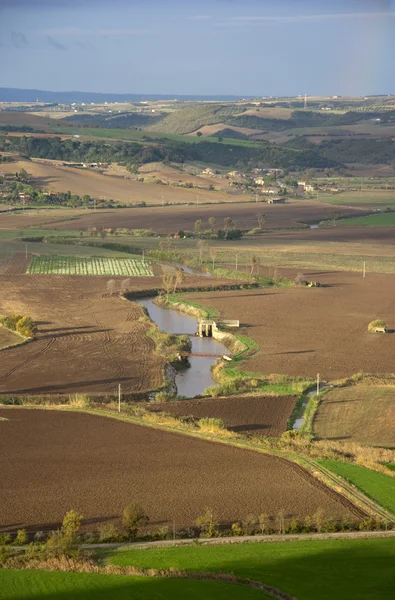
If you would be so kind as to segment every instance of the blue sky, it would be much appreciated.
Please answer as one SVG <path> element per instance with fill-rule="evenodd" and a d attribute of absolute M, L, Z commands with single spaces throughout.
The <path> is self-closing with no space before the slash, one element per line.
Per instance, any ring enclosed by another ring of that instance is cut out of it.
<path fill-rule="evenodd" d="M 34 88 L 58 91 L 69 90 L 122 93 L 173 94 L 298 95 L 359 95 L 395 92 L 395 0 L 36 0 L 0 0 L 0 87 Z"/>

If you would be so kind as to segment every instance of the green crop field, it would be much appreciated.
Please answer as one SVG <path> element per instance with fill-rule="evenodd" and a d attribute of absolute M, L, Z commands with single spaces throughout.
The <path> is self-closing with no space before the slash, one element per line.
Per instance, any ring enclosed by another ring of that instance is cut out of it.
<path fill-rule="evenodd" d="M 26 570 L 10 570 L 0 569 L 0 600 L 36 600 L 45 598 L 52 600 L 174 600 L 187 598 L 191 600 L 268 600 L 269 596 L 258 590 L 238 585 L 212 581 L 199 581 L 179 579 L 168 579 L 64 572 L 54 572 Z"/>
<path fill-rule="evenodd" d="M 347 226 L 348 225 L 373 226 L 395 226 L 395 213 L 380 213 L 382 214 L 371 215 L 363 217 L 350 218 L 344 219 L 337 221 L 338 224 Z"/>
<path fill-rule="evenodd" d="M 85 276 L 90 275 L 121 276 L 154 276 L 149 263 L 129 258 L 120 258 L 90 257 L 85 258 L 66 256 L 33 256 L 29 265 L 28 265 L 26 273 L 31 274 L 60 275 L 81 275 Z"/>
<path fill-rule="evenodd" d="M 302 600 L 392 600 L 394 596 L 395 556 L 395 546 L 394 539 L 376 539 L 348 540 L 321 540 L 291 541 L 280 543 L 254 543 L 225 546 L 198 546 L 178 547 L 144 550 L 126 550 L 114 552 L 110 559 L 114 564 L 133 565 L 144 567 L 166 568 L 173 567 L 193 571 L 231 572 L 239 576 L 253 579 L 275 587 Z"/>
<path fill-rule="evenodd" d="M 332 460 L 317 461 L 328 469 L 346 479 L 383 507 L 395 514 L 395 477 L 385 475 L 358 465 Z"/>

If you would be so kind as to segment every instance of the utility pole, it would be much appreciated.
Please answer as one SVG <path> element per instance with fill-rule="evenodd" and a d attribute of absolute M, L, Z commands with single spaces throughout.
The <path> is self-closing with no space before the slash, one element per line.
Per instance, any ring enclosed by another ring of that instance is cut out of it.
<path fill-rule="evenodd" d="M 25 257 L 27 260 L 27 242 L 25 245 Z"/>
<path fill-rule="evenodd" d="M 236 253 L 236 270 L 238 270 L 238 256 Z"/>
<path fill-rule="evenodd" d="M 366 263 L 364 260 L 363 265 L 363 278 L 365 278 L 366 274 Z"/>
<path fill-rule="evenodd" d="M 118 411 L 120 414 L 121 410 L 121 384 L 119 384 L 118 387 Z"/>
<path fill-rule="evenodd" d="M 94 198 L 94 212 L 96 212 L 96 198 Z"/>
<path fill-rule="evenodd" d="M 173 540 L 177 539 L 176 538 L 176 530 L 175 519 L 173 519 Z"/>
<path fill-rule="evenodd" d="M 304 109 L 308 108 L 307 107 L 307 96 L 305 93 L 304 100 Z"/>
<path fill-rule="evenodd" d="M 164 205 L 164 198 L 162 194 L 161 198 L 162 202 L 162 208 Z"/>
<path fill-rule="evenodd" d="M 144 249 L 142 252 L 142 263 L 145 264 Z"/>
<path fill-rule="evenodd" d="M 320 392 L 320 376 L 318 372 L 317 377 L 317 392 L 316 390 L 317 396 Z"/>

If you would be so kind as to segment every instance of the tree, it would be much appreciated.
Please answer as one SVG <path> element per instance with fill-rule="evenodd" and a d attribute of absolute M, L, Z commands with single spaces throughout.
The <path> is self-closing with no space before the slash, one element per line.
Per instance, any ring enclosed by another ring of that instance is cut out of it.
<path fill-rule="evenodd" d="M 194 223 L 194 232 L 196 235 L 200 235 L 200 233 L 202 225 L 202 221 L 203 220 L 199 219 Z"/>
<path fill-rule="evenodd" d="M 70 510 L 64 516 L 61 528 L 61 533 L 67 538 L 75 540 L 78 534 L 83 517 L 74 510 Z"/>
<path fill-rule="evenodd" d="M 224 227 L 226 232 L 227 232 L 231 229 L 234 229 L 235 227 L 233 220 L 229 217 L 225 217 L 227 218 L 224 218 Z"/>
<path fill-rule="evenodd" d="M 185 279 L 185 274 L 183 270 L 179 269 L 178 269 L 174 278 L 174 287 L 173 292 L 176 293 L 177 289 L 177 287 L 183 283 Z"/>
<path fill-rule="evenodd" d="M 28 542 L 28 537 L 26 531 L 26 529 L 19 529 L 17 532 L 16 539 L 15 537 L 14 545 L 19 546 L 23 546 L 27 544 Z"/>
<path fill-rule="evenodd" d="M 251 268 L 251 274 L 253 274 L 259 263 L 259 260 L 257 256 L 255 255 L 254 254 L 251 258 L 250 264 Z"/>
<path fill-rule="evenodd" d="M 165 293 L 166 293 L 167 299 L 168 300 L 171 290 L 174 289 L 175 280 L 175 276 L 171 273 L 167 272 L 162 275 L 162 287 Z"/>
<path fill-rule="evenodd" d="M 214 217 L 209 217 L 208 220 L 208 222 L 210 226 L 212 232 L 214 232 L 216 224 L 216 218 Z"/>
<path fill-rule="evenodd" d="M 212 508 L 207 507 L 202 515 L 201 515 L 196 519 L 195 524 L 201 529 L 201 533 L 206 537 L 211 538 L 218 534 L 218 527 L 219 523 L 216 521 L 216 517 Z"/>
<path fill-rule="evenodd" d="M 200 131 L 199 131 L 195 134 L 199 137 L 203 136 L 202 132 Z"/>
<path fill-rule="evenodd" d="M 116 281 L 112 279 L 107 282 L 107 292 L 108 292 L 111 297 L 115 291 Z"/>
<path fill-rule="evenodd" d="M 259 213 L 255 216 L 257 216 L 258 224 L 258 225 L 261 230 L 266 222 L 266 215 L 263 213 Z"/>
<path fill-rule="evenodd" d="M 209 251 L 211 259 L 212 259 L 212 265 L 213 271 L 215 268 L 215 259 L 217 255 L 217 248 L 214 247 L 210 247 Z"/>
<path fill-rule="evenodd" d="M 22 181 L 26 181 L 28 179 L 28 175 L 27 171 L 23 168 L 22 167 L 18 173 L 17 172 L 17 177 Z"/>
<path fill-rule="evenodd" d="M 149 522 L 149 518 L 142 507 L 135 503 L 131 503 L 124 509 L 122 517 L 122 522 L 124 526 L 132 537 L 136 537 L 139 529 L 141 527 Z"/>
<path fill-rule="evenodd" d="M 258 520 L 260 531 L 262 535 L 265 534 L 267 528 L 268 522 L 268 517 L 266 514 L 262 513 L 258 516 Z"/>
<path fill-rule="evenodd" d="M 283 535 L 285 531 L 285 513 L 283 509 L 281 509 L 278 513 L 277 517 L 278 525 L 278 533 L 281 535 Z"/>
<path fill-rule="evenodd" d="M 207 242 L 206 242 L 203 240 L 199 240 L 197 243 L 197 247 L 199 251 L 199 256 L 201 264 L 202 262 L 204 254 L 204 253 L 207 249 Z"/>

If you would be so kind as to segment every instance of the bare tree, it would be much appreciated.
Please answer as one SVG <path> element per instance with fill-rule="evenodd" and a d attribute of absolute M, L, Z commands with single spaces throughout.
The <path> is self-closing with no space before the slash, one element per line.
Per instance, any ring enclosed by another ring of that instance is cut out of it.
<path fill-rule="evenodd" d="M 116 281 L 112 279 L 107 282 L 107 292 L 112 296 L 115 290 L 116 285 Z"/>
<path fill-rule="evenodd" d="M 235 225 L 233 221 L 230 217 L 226 217 L 225 219 L 224 217 L 224 227 L 226 232 L 228 232 L 230 230 L 235 228 Z"/>
<path fill-rule="evenodd" d="M 120 288 L 122 293 L 124 293 L 128 291 L 130 289 L 131 285 L 131 280 L 129 277 L 121 282 Z"/>
<path fill-rule="evenodd" d="M 217 248 L 214 247 L 210 247 L 209 251 L 211 259 L 212 259 L 212 265 L 213 271 L 215 268 L 215 259 L 217 255 Z"/>
<path fill-rule="evenodd" d="M 209 217 L 208 220 L 208 222 L 210 226 L 212 232 L 214 232 L 216 224 L 216 218 L 214 217 Z M 395 165 L 395 160 L 394 163 Z M 395 171 L 395 166 L 394 169 Z"/>
<path fill-rule="evenodd" d="M 176 293 L 177 289 L 177 287 L 183 283 L 185 279 L 185 274 L 183 270 L 179 269 L 178 269 L 175 276 L 174 281 L 174 285 L 173 292 Z"/>
<path fill-rule="evenodd" d="M 256 218 L 257 216 L 258 224 L 258 225 L 261 230 L 266 222 L 266 215 L 263 213 L 257 213 Z"/>
<path fill-rule="evenodd" d="M 277 517 L 278 523 L 278 532 L 281 536 L 282 535 L 285 533 L 285 513 L 283 509 L 281 509 L 278 513 Z"/>
<path fill-rule="evenodd" d="M 197 243 L 197 247 L 199 251 L 199 255 L 200 261 L 202 264 L 203 257 L 208 245 L 206 244 L 208 243 L 203 240 L 199 240 Z"/>
<path fill-rule="evenodd" d="M 203 220 L 199 219 L 194 223 L 194 233 L 199 236 L 200 236 L 200 233 L 202 225 L 202 221 Z"/>

